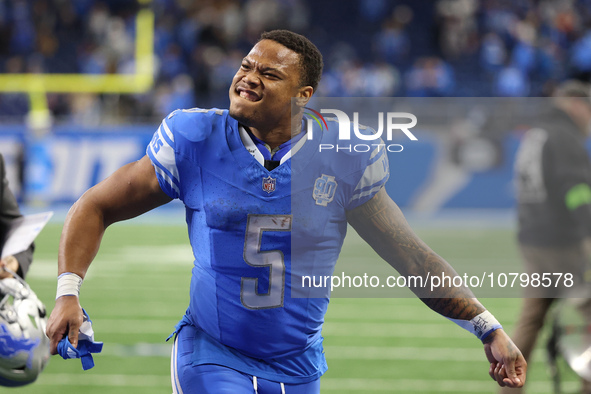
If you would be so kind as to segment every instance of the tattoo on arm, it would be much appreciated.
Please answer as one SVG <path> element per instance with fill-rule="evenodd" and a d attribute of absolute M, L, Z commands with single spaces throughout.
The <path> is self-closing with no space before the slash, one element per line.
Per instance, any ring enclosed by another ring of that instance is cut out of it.
<path fill-rule="evenodd" d="M 414 232 L 409 225 L 398 207 L 383 189 L 368 202 L 348 212 L 347 219 L 363 239 L 385 260 L 403 276 L 421 276 L 425 281 L 427 276 L 444 275 L 453 277 L 456 273 L 452 267 L 425 244 Z M 431 291 L 430 286 L 410 288 L 428 307 L 447 317 L 468 320 L 486 310 L 475 298 L 473 294 L 468 288 L 450 286 L 446 284 Z"/>

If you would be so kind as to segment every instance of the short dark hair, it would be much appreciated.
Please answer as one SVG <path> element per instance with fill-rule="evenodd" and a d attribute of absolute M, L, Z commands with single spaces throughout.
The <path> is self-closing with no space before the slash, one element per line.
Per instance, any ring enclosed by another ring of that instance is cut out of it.
<path fill-rule="evenodd" d="M 316 46 L 307 38 L 299 34 L 286 30 L 272 30 L 261 34 L 259 41 L 267 39 L 272 40 L 280 44 L 297 53 L 300 57 L 301 78 L 300 82 L 302 86 L 312 86 L 315 92 L 321 78 L 323 67 L 323 60 L 322 55 Z"/>

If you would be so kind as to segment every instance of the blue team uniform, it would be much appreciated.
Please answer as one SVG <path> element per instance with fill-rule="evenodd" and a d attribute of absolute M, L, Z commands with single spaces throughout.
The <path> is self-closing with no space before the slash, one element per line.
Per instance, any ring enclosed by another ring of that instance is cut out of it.
<path fill-rule="evenodd" d="M 300 287 L 302 275 L 332 275 L 347 229 L 346 212 L 371 199 L 385 183 L 388 177 L 387 156 L 383 148 L 373 146 L 368 152 L 326 150 L 319 152 L 320 144 L 338 145 L 338 123 L 328 120 L 328 130 L 320 130 L 316 124 L 312 131 L 291 140 L 291 150 L 272 172 L 263 167 L 256 143 L 226 110 L 189 109 L 176 111 L 165 118 L 148 147 L 147 153 L 153 164 L 162 190 L 168 195 L 184 201 L 189 236 L 194 255 L 189 308 L 176 330 L 181 332 L 189 325 L 192 339 L 185 345 L 183 358 L 192 365 L 221 365 L 261 379 L 295 385 L 316 381 L 327 369 L 322 346 L 321 328 L 328 303 L 328 293 Z"/>

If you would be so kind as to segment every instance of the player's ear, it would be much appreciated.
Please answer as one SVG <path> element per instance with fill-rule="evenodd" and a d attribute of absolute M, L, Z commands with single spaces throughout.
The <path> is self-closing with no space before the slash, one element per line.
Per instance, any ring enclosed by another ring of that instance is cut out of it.
<path fill-rule="evenodd" d="M 310 86 L 304 86 L 300 88 L 299 87 L 298 93 L 296 97 L 296 105 L 300 107 L 303 107 L 308 103 L 312 96 L 314 92 L 314 88 Z"/>

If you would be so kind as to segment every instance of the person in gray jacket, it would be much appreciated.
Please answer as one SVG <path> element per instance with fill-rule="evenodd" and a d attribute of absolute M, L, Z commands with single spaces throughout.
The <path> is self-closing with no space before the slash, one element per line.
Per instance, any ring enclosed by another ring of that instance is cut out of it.
<path fill-rule="evenodd" d="M 22 217 L 16 198 L 10 189 L 6 175 L 5 161 L 1 153 L 0 156 L 0 250 L 2 249 L 7 238 L 11 225 L 15 219 Z M 24 279 L 32 262 L 34 247 L 32 243 L 27 250 L 14 255 L 6 256 L 0 260 L 0 279 L 13 276 L 3 268 L 5 267 L 16 273 Z"/>
<path fill-rule="evenodd" d="M 589 84 L 572 80 L 564 82 L 559 86 L 552 99 L 552 108 L 539 117 L 537 124 L 525 134 L 518 151 L 515 166 L 515 178 L 517 190 L 518 240 L 525 271 L 531 279 L 539 278 L 541 285 L 524 288 L 522 307 L 512 338 L 523 354 L 527 362 L 531 364 L 531 355 L 550 308 L 558 298 L 570 297 L 571 291 L 590 287 L 590 283 L 586 282 L 585 273 L 589 258 L 585 249 L 585 243 L 591 236 L 591 161 L 585 147 L 586 139 L 591 132 L 591 101 Z M 584 381 L 583 394 L 591 393 L 591 383 Z M 547 283 L 550 277 L 554 281 L 550 287 Z M 500 393 L 509 393 L 506 389 L 501 389 Z M 509 391 L 514 394 L 522 390 Z M 562 280 L 555 282 L 559 276 Z"/>

